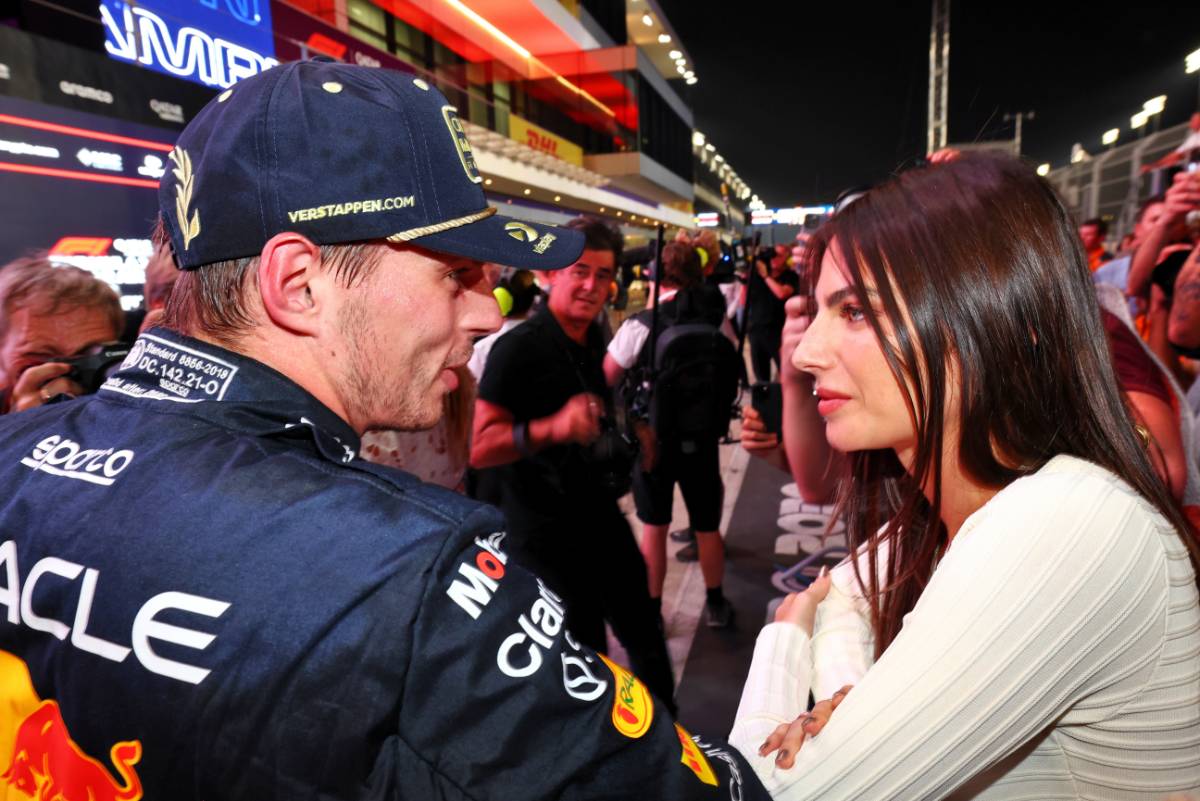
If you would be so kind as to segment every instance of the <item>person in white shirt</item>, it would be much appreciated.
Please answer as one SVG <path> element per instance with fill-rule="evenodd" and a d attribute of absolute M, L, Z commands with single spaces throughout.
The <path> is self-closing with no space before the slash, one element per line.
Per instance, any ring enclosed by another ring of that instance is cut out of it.
<path fill-rule="evenodd" d="M 775 799 L 1147 799 L 1200 791 L 1200 615 L 1196 568 L 1200 555 L 1194 532 L 1155 472 L 1119 392 L 1087 267 L 1068 214 L 1048 184 L 1017 160 L 979 153 L 894 176 L 833 218 L 810 242 L 809 267 L 815 274 L 816 315 L 789 359 L 812 377 L 829 445 L 848 454 L 839 507 L 857 555 L 801 594 L 789 597 L 761 634 L 729 741 L 742 750 Z M 851 683 L 832 716 L 804 716 L 809 692 L 822 699 Z"/>
<path fill-rule="evenodd" d="M 719 461 L 719 441 L 724 431 L 712 429 L 686 437 L 662 436 L 641 424 L 637 430 L 642 446 L 642 464 L 633 471 L 632 490 L 638 517 L 644 526 L 640 546 L 646 564 L 650 599 L 661 620 L 662 596 L 666 573 L 666 540 L 672 519 L 674 490 L 677 483 L 685 501 L 691 528 L 695 531 L 698 555 L 706 591 L 706 624 L 714 629 L 732 626 L 734 609 L 723 594 L 724 548 L 719 529 L 724 492 Z M 661 337 L 671 325 L 701 322 L 719 329 L 733 344 L 737 342 L 725 313 L 724 298 L 716 288 L 705 284 L 697 249 L 679 242 L 668 243 L 661 252 L 661 270 L 656 265 L 654 279 L 661 282 L 657 294 L 650 292 L 651 308 L 625 320 L 609 344 L 603 366 L 607 383 L 612 388 L 640 361 L 644 367 L 652 361 L 655 347 L 649 344 L 653 322 L 653 302 L 657 296 L 660 326 L 656 334 Z M 728 426 L 727 415 L 721 425 Z"/>

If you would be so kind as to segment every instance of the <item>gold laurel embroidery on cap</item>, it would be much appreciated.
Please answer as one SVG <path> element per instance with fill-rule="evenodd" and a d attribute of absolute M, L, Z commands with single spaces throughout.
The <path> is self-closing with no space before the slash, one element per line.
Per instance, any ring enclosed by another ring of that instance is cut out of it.
<path fill-rule="evenodd" d="M 197 210 L 193 211 L 190 223 L 188 219 L 188 208 L 190 204 L 193 190 L 193 175 L 190 157 L 182 148 L 176 147 L 169 154 L 169 159 L 177 166 L 172 172 L 176 179 L 176 211 L 180 232 L 184 245 L 184 251 L 188 249 L 190 242 L 200 234 L 200 222 Z"/>
<path fill-rule="evenodd" d="M 410 240 L 458 227 L 479 221 L 495 214 L 497 210 L 491 206 L 481 211 L 439 223 L 429 225 L 406 230 L 386 237 L 388 241 L 398 242 Z"/>

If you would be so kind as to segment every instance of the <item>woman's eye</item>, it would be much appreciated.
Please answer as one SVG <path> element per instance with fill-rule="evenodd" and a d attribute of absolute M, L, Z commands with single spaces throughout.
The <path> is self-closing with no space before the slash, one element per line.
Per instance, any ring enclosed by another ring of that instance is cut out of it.
<path fill-rule="evenodd" d="M 847 320 L 853 322 L 860 322 L 865 319 L 862 307 L 858 305 L 850 303 L 842 304 L 840 312 L 842 317 Z"/>

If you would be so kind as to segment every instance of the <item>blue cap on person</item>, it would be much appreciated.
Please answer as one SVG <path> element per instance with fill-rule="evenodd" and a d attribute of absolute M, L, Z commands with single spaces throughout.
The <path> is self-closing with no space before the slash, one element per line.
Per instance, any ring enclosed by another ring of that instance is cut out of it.
<path fill-rule="evenodd" d="M 178 264 L 183 270 L 258 254 L 271 237 L 284 231 L 301 233 L 319 245 L 371 240 L 406 242 L 443 253 L 527 269 L 554 270 L 576 262 L 585 244 L 580 232 L 505 218 L 487 204 L 473 151 L 456 110 L 437 89 L 414 76 L 390 70 L 315 60 L 283 64 L 244 80 L 219 94 L 193 119 L 179 137 L 159 189 L 159 200 Z"/>

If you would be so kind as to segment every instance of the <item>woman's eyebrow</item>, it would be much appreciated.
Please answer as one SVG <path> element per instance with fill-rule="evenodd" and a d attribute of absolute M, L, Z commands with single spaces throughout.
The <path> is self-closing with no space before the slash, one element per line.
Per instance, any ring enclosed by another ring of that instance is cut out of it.
<path fill-rule="evenodd" d="M 859 299 L 859 294 L 856 288 L 852 286 L 846 286 L 827 295 L 824 302 L 826 306 L 833 306 L 849 298 Z M 867 301 L 877 300 L 879 297 L 878 293 L 872 289 L 867 289 Z"/>

